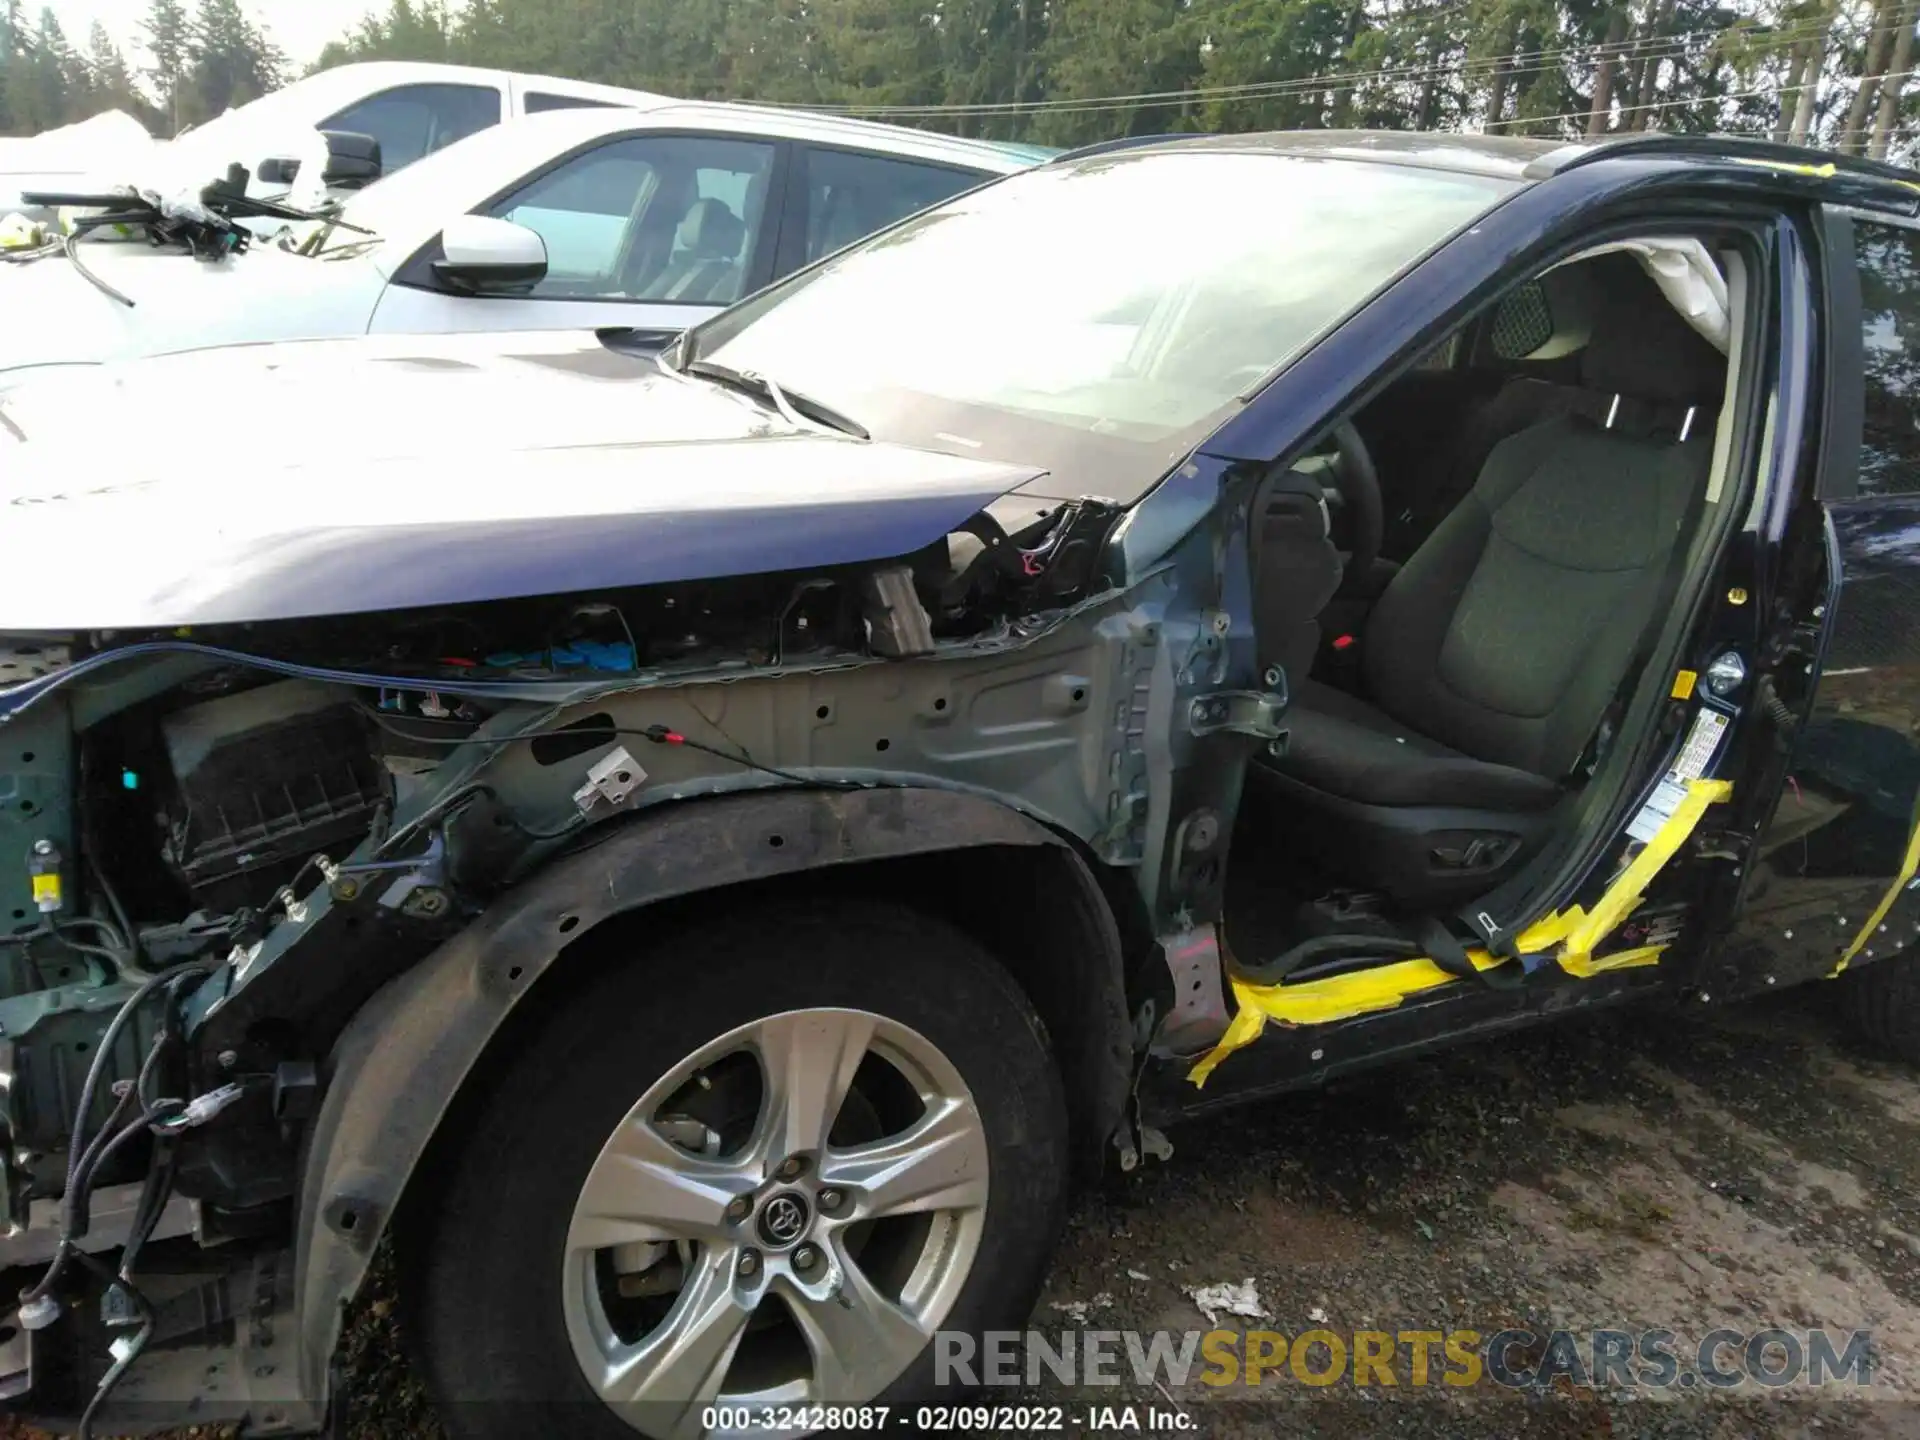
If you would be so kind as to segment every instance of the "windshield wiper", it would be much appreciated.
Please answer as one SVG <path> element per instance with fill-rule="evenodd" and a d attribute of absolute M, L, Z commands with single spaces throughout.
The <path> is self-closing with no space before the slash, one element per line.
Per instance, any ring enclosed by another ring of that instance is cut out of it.
<path fill-rule="evenodd" d="M 282 237 L 282 247 L 303 256 L 316 257 L 325 254 L 337 254 L 378 241 L 380 237 L 371 229 L 344 220 L 340 202 L 333 202 L 331 211 L 318 212 L 312 217 L 320 222 L 312 231 L 295 242 L 290 234 Z M 351 232 L 359 238 L 343 241 L 329 250 L 328 243 L 337 228 Z"/>
<path fill-rule="evenodd" d="M 791 424 L 802 428 L 809 421 L 864 441 L 872 438 L 868 429 L 855 420 L 813 398 L 783 385 L 770 377 L 756 372 L 739 370 L 710 360 L 692 359 L 677 367 L 680 373 L 696 375 L 767 401 Z"/>

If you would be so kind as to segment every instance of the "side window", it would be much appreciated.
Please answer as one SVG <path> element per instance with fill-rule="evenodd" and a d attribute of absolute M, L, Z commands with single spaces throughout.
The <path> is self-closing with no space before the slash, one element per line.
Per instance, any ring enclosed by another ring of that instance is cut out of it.
<path fill-rule="evenodd" d="M 1859 461 L 1858 488 L 1862 496 L 1920 492 L 1920 232 L 1856 219 L 1854 226 L 1862 311 L 1863 443 Z"/>
<path fill-rule="evenodd" d="M 423 84 L 397 88 L 367 98 L 325 120 L 319 128 L 371 135 L 381 145 L 383 173 L 391 173 L 459 139 L 497 124 L 501 118 L 501 94 L 492 87 L 451 84 Z"/>
<path fill-rule="evenodd" d="M 524 98 L 525 113 L 532 114 L 572 108 L 621 108 L 615 102 L 576 96 L 529 91 Z"/>
<path fill-rule="evenodd" d="M 771 143 L 690 136 L 627 137 L 576 155 L 495 203 L 487 212 L 537 231 L 547 243 L 549 270 L 533 297 L 728 304 L 742 293 L 761 226 L 773 157 Z"/>
<path fill-rule="evenodd" d="M 977 173 L 872 155 L 813 148 L 805 153 L 805 249 L 797 264 L 808 264 L 900 219 L 973 187 L 986 177 Z"/>

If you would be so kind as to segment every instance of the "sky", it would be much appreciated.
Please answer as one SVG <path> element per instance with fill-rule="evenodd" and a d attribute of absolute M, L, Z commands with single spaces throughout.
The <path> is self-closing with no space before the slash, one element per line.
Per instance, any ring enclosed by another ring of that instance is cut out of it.
<path fill-rule="evenodd" d="M 268 31 L 297 71 L 316 59 L 323 46 L 356 23 L 373 4 L 373 0 L 243 0 L 243 7 Z M 83 47 L 93 21 L 100 20 L 131 59 L 143 48 L 142 22 L 149 8 L 148 0 L 39 0 L 53 10 L 70 42 Z M 39 5 L 30 0 L 21 8 L 29 15 L 37 14 Z M 136 64 L 146 58 L 141 53 Z"/>

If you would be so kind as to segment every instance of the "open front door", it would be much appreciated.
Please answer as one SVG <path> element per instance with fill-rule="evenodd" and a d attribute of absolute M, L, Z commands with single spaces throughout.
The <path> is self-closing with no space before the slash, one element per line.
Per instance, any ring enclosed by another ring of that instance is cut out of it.
<path fill-rule="evenodd" d="M 1920 224 L 1904 218 L 1830 210 L 1825 216 L 1816 268 L 1822 275 L 1824 403 L 1817 432 L 1806 436 L 1804 470 L 1817 471 L 1817 486 L 1786 509 L 1779 528 L 1782 584 L 1774 675 L 1780 709 L 1770 718 L 1775 754 L 1752 757 L 1753 771 L 1778 784 L 1776 800 L 1751 837 L 1742 908 L 1709 977 L 1723 991 L 1761 990 L 1883 959 L 1920 938 L 1920 891 L 1912 888 L 1920 847 L 1920 452 Z"/>

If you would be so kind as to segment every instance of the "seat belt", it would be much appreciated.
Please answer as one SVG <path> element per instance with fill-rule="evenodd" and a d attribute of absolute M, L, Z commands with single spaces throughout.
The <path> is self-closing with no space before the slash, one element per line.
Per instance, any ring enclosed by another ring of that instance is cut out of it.
<path fill-rule="evenodd" d="M 1427 917 L 1420 920 L 1418 932 L 1425 953 L 1439 969 L 1453 977 L 1477 982 L 1487 989 L 1503 991 L 1512 990 L 1524 983 L 1526 972 L 1521 962 L 1503 963 L 1484 969 L 1473 964 L 1464 946 L 1438 918 Z"/>

